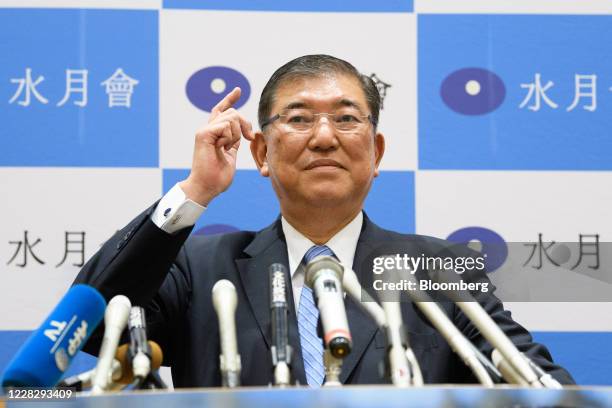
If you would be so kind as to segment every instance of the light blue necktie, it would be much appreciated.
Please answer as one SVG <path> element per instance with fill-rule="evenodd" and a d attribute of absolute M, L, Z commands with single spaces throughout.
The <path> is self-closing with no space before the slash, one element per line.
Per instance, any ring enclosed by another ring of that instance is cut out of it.
<path fill-rule="evenodd" d="M 309 386 L 314 387 L 322 385 L 325 374 L 323 359 L 323 350 L 324 352 L 323 340 L 317 335 L 317 326 L 319 318 L 319 311 L 315 304 L 313 297 L 312 289 L 304 284 L 302 289 L 298 311 L 298 324 L 302 354 L 307 382 Z M 321 246 L 315 245 L 308 250 L 304 256 L 303 260 L 304 266 L 318 255 L 335 256 L 332 250 L 326 246 Z"/>

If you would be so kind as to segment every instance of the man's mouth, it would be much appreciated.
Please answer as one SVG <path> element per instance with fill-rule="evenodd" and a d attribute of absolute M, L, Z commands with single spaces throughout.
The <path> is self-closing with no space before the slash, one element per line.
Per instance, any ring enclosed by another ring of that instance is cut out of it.
<path fill-rule="evenodd" d="M 324 167 L 331 167 L 344 168 L 341 164 L 334 160 L 330 159 L 319 159 L 311 162 L 310 162 L 306 168 L 306 170 L 310 170 L 315 168 Z"/>

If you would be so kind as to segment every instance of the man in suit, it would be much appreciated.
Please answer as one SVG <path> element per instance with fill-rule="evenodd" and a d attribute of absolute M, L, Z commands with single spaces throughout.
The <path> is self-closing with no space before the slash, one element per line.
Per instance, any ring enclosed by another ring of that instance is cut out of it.
<path fill-rule="evenodd" d="M 430 253 L 434 240 L 414 235 L 403 235 L 378 228 L 361 210 L 384 153 L 385 139 L 377 129 L 380 99 L 375 85 L 347 62 L 330 56 L 312 55 L 291 60 L 272 75 L 261 95 L 258 117 L 261 131 L 254 133 L 250 123 L 232 107 L 240 95 L 240 88 L 233 89 L 212 111 L 208 123 L 196 133 L 191 174 L 107 242 L 82 270 L 75 282 L 92 284 L 108 299 L 117 294 L 127 295 L 134 304 L 146 306 L 150 337 L 161 344 L 167 365 L 171 366 L 175 387 L 220 386 L 218 325 L 211 299 L 212 286 L 220 279 L 229 279 L 237 287 L 238 305 L 236 316 L 243 385 L 266 385 L 272 382 L 268 266 L 276 262 L 289 266 L 289 339 L 295 353 L 291 370 L 298 383 L 319 386 L 323 380 L 322 341 L 317 335 L 318 311 L 314 310 L 312 290 L 304 286 L 304 264 L 313 252 L 330 254 L 346 265 L 352 265 L 362 283 L 370 280 L 372 271 L 361 266 L 379 242 L 409 241 L 424 253 Z M 242 137 L 250 141 L 251 152 L 261 176 L 269 177 L 280 204 L 281 217 L 262 231 L 189 237 L 192 226 L 211 201 L 230 186 L 235 172 L 237 151 Z M 409 301 L 402 304 L 403 317 L 426 383 L 470 382 L 475 379 L 422 314 Z M 384 360 L 386 343 L 383 334 L 353 299 L 344 299 L 354 348 L 343 364 L 341 382 L 353 384 L 389 382 L 379 374 L 380 362 Z M 533 342 L 528 332 L 510 318 L 498 299 L 491 295 L 481 298 L 481 303 L 517 346 L 563 383 L 573 383 L 570 374 L 554 364 L 546 348 Z M 492 349 L 466 317 L 450 302 L 441 306 L 458 328 L 487 356 Z M 89 342 L 88 350 L 96 351 L 100 336 Z"/>

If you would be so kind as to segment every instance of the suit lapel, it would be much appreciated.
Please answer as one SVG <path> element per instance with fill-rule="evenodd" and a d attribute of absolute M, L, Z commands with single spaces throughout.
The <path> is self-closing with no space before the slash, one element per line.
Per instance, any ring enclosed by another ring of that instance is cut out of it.
<path fill-rule="evenodd" d="M 347 295 L 345 298 L 345 306 L 353 343 L 353 348 L 351 352 L 345 359 L 342 366 L 342 370 L 340 378 L 341 382 L 345 383 L 355 368 L 358 362 L 373 339 L 378 327 L 370 315 L 363 311 L 359 303 Z M 369 241 L 372 235 L 373 224 L 369 220 L 364 213 L 364 224 L 356 249 L 353 265 L 353 269 L 357 275 L 360 283 L 366 282 L 362 276 L 368 272 L 361 267 L 366 258 L 372 250 Z"/>
<path fill-rule="evenodd" d="M 271 334 L 270 303 L 270 286 L 268 270 L 270 265 L 274 263 L 280 263 L 288 267 L 288 257 L 286 244 L 279 218 L 274 224 L 258 233 L 254 239 L 244 251 L 251 258 L 236 259 L 235 261 L 248 302 L 259 327 L 263 339 L 269 349 L 272 343 Z M 288 289 L 288 304 L 289 312 L 288 321 L 289 325 L 288 329 L 289 343 L 293 349 L 292 364 L 292 371 L 295 379 L 302 384 L 306 383 L 302 359 L 297 322 L 292 290 L 291 277 L 288 272 L 286 278 L 286 282 Z"/>

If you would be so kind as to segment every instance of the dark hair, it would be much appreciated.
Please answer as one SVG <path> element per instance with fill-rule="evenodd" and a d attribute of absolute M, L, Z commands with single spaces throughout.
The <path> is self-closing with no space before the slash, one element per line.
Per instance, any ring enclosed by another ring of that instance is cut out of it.
<path fill-rule="evenodd" d="M 342 74 L 351 76 L 358 80 L 364 92 L 375 128 L 378 122 L 380 107 L 380 95 L 376 86 L 371 78 L 362 74 L 351 64 L 346 61 L 332 56 L 320 54 L 314 55 L 307 55 L 299 57 L 285 64 L 276 70 L 270 78 L 261 93 L 258 110 L 258 120 L 260 127 L 269 118 L 276 91 L 281 84 L 285 81 L 301 77 L 317 77 L 332 73 L 337 74 Z"/>

